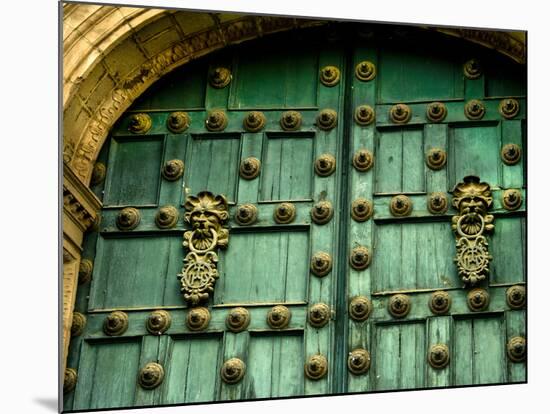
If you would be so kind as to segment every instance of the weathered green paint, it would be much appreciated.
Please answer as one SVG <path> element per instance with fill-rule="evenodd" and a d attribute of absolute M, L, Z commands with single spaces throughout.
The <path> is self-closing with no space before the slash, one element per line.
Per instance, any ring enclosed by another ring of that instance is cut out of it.
<path fill-rule="evenodd" d="M 327 35 L 322 29 L 294 33 L 301 41 L 283 36 L 264 39 L 199 60 L 161 79 L 119 120 L 98 159 L 107 165 L 107 179 L 92 189 L 105 202 L 99 231 L 88 234 L 82 257 L 94 259 L 93 281 L 79 286 L 75 309 L 88 317 L 85 333 L 73 339 L 67 365 L 79 369 L 77 389 L 65 396 L 65 410 L 228 400 L 526 381 L 525 364 L 508 362 L 505 345 L 510 336 L 525 335 L 525 310 L 509 310 L 504 293 L 511 284 L 525 283 L 525 204 L 512 213 L 502 208 L 501 195 L 506 188 L 520 188 L 525 198 L 525 70 L 449 37 L 426 38 L 415 32 L 406 36 L 387 27 L 372 27 L 376 35 L 363 38 L 350 23 Z M 455 240 L 449 224 L 455 209 L 436 216 L 427 210 L 427 194 L 437 191 L 448 192 L 467 174 L 476 174 L 493 186 L 495 230 L 488 243 L 493 258 L 488 288 L 492 300 L 486 312 L 471 312 L 454 264 Z M 219 279 L 209 306 L 211 321 L 205 332 L 191 332 L 186 325 L 187 307 L 179 293 L 178 275 L 185 252 L 182 245 L 186 196 L 203 190 L 226 195 L 230 203 L 229 248 L 220 252 Z M 136 384 L 139 370 L 150 361 L 158 361 L 165 369 L 165 380 L 156 390 L 144 390 Z M 121 337 L 105 337 L 102 327 L 105 316 L 115 308 L 129 313 L 129 328 Z M 162 336 L 151 336 L 144 326 L 150 311 L 165 307 L 172 315 L 172 327 Z M 242 382 L 232 385 L 222 382 L 219 372 L 225 359 L 240 357 L 248 367 Z M 347 304 L 356 294 L 370 297 L 374 308 L 367 322 L 355 322 L 347 316 Z M 227 313 L 236 303 L 249 309 L 251 321 L 245 332 L 231 333 L 224 324 Z M 371 353 L 371 369 L 359 377 L 347 372 L 347 352 L 362 347 Z M 328 358 L 329 374 L 318 382 L 305 378 L 303 365 L 308 357 L 320 353 Z M 387 310 L 390 295 L 403 290 L 411 297 L 412 311 L 403 319 L 394 319 Z M 142 222 L 134 231 L 121 232 L 116 226 L 116 216 L 124 205 L 139 208 Z M 433 290 L 445 289 L 453 298 L 450 315 L 434 316 L 427 305 Z M 324 328 L 312 328 L 306 320 L 309 305 L 324 301 L 334 313 Z M 293 314 L 288 328 L 270 329 L 265 317 L 274 304 L 285 304 Z M 446 343 L 451 353 L 450 366 L 438 371 L 426 362 L 430 345 Z M 181 215 L 174 229 L 160 230 L 153 220 L 159 206 L 174 205 Z M 308 268 L 312 253 L 325 250 L 333 257 L 332 271 L 323 277 L 314 276 Z M 410 217 L 394 218 L 388 209 L 391 196 L 406 192 L 415 206 Z M 349 251 L 359 245 L 369 247 L 373 259 L 368 269 L 358 271 L 349 267 Z M 331 201 L 335 216 L 325 225 L 311 223 L 310 208 L 321 199 Z M 374 217 L 359 223 L 350 218 L 351 202 L 360 197 L 373 201 Z M 233 218 L 238 204 L 255 203 L 259 219 L 253 226 L 239 226 Z M 213 89 L 208 83 L 208 71 L 220 66 L 231 68 L 233 80 L 225 89 Z M 154 124 L 145 135 L 128 133 L 129 117 L 136 112 L 148 112 Z M 211 109 L 224 109 L 229 119 L 223 132 L 208 132 L 203 122 Z M 186 110 L 191 120 L 188 130 L 176 135 L 165 127 L 169 113 Z M 352 154 L 364 147 L 375 154 L 375 166 L 365 173 L 352 168 Z M 267 121 L 263 130 L 252 134 L 243 129 L 243 119 L 249 110 L 263 110 Z M 314 174 L 313 161 L 326 152 L 336 157 L 336 171 L 327 178 Z M 474 81 L 463 78 L 462 63 L 474 56 L 483 56 L 484 76 Z M 161 178 L 162 163 L 176 158 L 185 161 L 184 176 L 173 182 Z M 408 104 L 413 114 L 407 126 L 395 125 L 389 118 L 389 110 L 396 101 Z M 299 110 L 304 118 L 299 132 L 282 131 L 279 122 L 284 110 Z M 273 209 L 282 201 L 294 202 L 297 216 L 291 224 L 276 224 Z M 498 111 L 498 103 L 505 96 L 516 96 L 521 110 L 514 120 L 503 120 Z M 433 101 L 444 102 L 449 112 L 443 123 L 435 124 L 425 119 L 426 104 Z M 249 156 L 261 160 L 260 176 L 248 181 L 239 176 L 239 163 Z M 357 125 L 352 117 L 356 106 L 368 103 L 376 112 L 376 121 L 367 127 Z M 509 167 L 500 160 L 501 146 L 512 142 L 522 146 L 522 160 Z M 463 111 L 468 99 L 482 99 L 488 111 L 481 121 L 469 121 Z M 434 146 L 447 151 L 447 165 L 439 171 L 429 169 L 424 156 Z M 328 132 L 315 126 L 319 110 L 329 108 L 338 112 L 338 125 Z M 340 68 L 340 83 L 330 88 L 319 83 L 319 70 L 328 64 Z M 365 59 L 376 64 L 377 76 L 367 83 L 355 78 L 355 65 Z"/>

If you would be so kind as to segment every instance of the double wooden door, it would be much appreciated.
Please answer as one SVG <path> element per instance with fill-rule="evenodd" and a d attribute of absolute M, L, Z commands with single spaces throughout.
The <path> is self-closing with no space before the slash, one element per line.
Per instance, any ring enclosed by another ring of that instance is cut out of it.
<path fill-rule="evenodd" d="M 188 65 L 161 79 L 119 120 L 102 152 L 94 173 L 93 189 L 104 201 L 100 226 L 86 241 L 68 364 L 78 379 L 65 393 L 65 410 L 216 401 L 525 381 L 525 129 L 525 68 L 463 41 L 413 29 L 348 24 L 279 35 L 236 47 Z M 453 230 L 452 223 L 465 224 L 462 215 L 489 244 L 485 248 Z"/>

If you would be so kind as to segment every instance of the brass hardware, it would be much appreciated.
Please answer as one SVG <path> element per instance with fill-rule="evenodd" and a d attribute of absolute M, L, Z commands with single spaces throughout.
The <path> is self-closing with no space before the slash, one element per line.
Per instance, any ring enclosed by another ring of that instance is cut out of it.
<path fill-rule="evenodd" d="M 249 132 L 257 132 L 264 128 L 266 121 L 265 115 L 261 112 L 257 111 L 250 111 L 245 117 L 243 121 L 243 127 Z"/>
<path fill-rule="evenodd" d="M 73 314 L 71 328 L 71 336 L 76 337 L 76 336 L 80 336 L 83 332 L 87 321 L 86 316 L 81 313 L 75 311 Z"/>
<path fill-rule="evenodd" d="M 79 284 L 83 284 L 87 283 L 91 281 L 93 269 L 93 263 L 91 260 L 87 259 L 82 259 L 79 266 L 78 278 L 78 282 Z"/>
<path fill-rule="evenodd" d="M 302 121 L 302 117 L 300 113 L 296 111 L 287 111 L 282 114 L 280 121 L 281 128 L 286 131 L 295 131 L 300 129 Z"/>
<path fill-rule="evenodd" d="M 330 130 L 334 128 L 337 124 L 337 112 L 331 109 L 324 109 L 320 111 L 320 112 L 317 118 L 317 125 L 320 129 L 325 130 Z"/>
<path fill-rule="evenodd" d="M 368 220 L 372 216 L 373 212 L 373 208 L 372 204 L 369 200 L 362 198 L 358 198 L 352 202 L 351 209 L 351 216 L 355 221 L 359 222 L 363 222 Z"/>
<path fill-rule="evenodd" d="M 320 70 L 320 80 L 323 85 L 330 87 L 332 87 L 338 84 L 340 80 L 340 72 L 338 68 L 334 66 L 326 66 Z"/>
<path fill-rule="evenodd" d="M 503 192 L 502 199 L 502 203 L 504 208 L 511 211 L 516 210 L 522 205 L 522 195 L 520 190 L 516 189 L 508 189 Z"/>
<path fill-rule="evenodd" d="M 146 328 L 148 332 L 154 335 L 161 335 L 170 328 L 171 324 L 171 317 L 169 313 L 165 310 L 156 310 L 151 313 L 147 319 L 146 324 Z"/>
<path fill-rule="evenodd" d="M 521 148 L 516 144 L 510 143 L 512 144 L 507 144 L 502 147 L 501 152 L 501 158 L 505 164 L 510 165 L 515 165 L 520 161 L 521 157 Z"/>
<path fill-rule="evenodd" d="M 166 162 L 163 167 L 162 171 L 162 175 L 166 180 L 171 181 L 175 181 L 179 179 L 183 175 L 184 169 L 184 164 L 182 160 L 177 159 L 173 159 Z"/>
<path fill-rule="evenodd" d="M 468 307 L 473 311 L 481 311 L 485 310 L 488 306 L 490 301 L 490 297 L 488 292 L 484 289 L 480 288 L 475 288 L 468 292 L 467 299 Z"/>
<path fill-rule="evenodd" d="M 128 316 L 125 312 L 119 311 L 115 311 L 108 314 L 104 321 L 103 328 L 105 334 L 111 336 L 118 336 L 123 334 L 128 328 Z"/>
<path fill-rule="evenodd" d="M 371 261 L 371 255 L 367 247 L 362 246 L 358 246 L 352 250 L 349 258 L 350 264 L 355 270 L 361 270 L 366 269 L 369 265 Z"/>
<path fill-rule="evenodd" d="M 452 229 L 455 234 L 457 252 L 454 260 L 457 265 L 459 275 L 467 285 L 476 285 L 487 277 L 489 272 L 489 263 L 492 258 L 488 250 L 488 242 L 486 235 L 494 230 L 493 221 L 494 217 L 486 212 L 492 205 L 492 196 L 489 184 L 480 181 L 479 177 L 473 176 L 467 176 L 462 183 L 458 183 L 453 190 L 452 206 L 458 210 L 458 214 L 452 217 Z"/>
<path fill-rule="evenodd" d="M 330 154 L 321 154 L 316 160 L 314 164 L 314 169 L 317 175 L 324 177 L 330 176 L 335 171 L 336 165 L 336 160 L 334 156 Z"/>
<path fill-rule="evenodd" d="M 311 210 L 310 214 L 313 221 L 317 224 L 324 224 L 328 222 L 332 218 L 333 214 L 333 209 L 332 204 L 328 201 L 320 201 L 314 205 Z"/>
<path fill-rule="evenodd" d="M 291 222 L 295 219 L 296 211 L 296 207 L 291 203 L 281 203 L 275 208 L 274 215 L 274 219 L 277 223 L 282 224 L 287 224 Z"/>
<path fill-rule="evenodd" d="M 443 214 L 447 211 L 448 207 L 448 201 L 445 193 L 441 192 L 432 192 L 428 197 L 428 210 L 433 214 Z"/>
<path fill-rule="evenodd" d="M 255 178 L 259 175 L 260 171 L 261 163 L 257 158 L 253 157 L 248 157 L 241 162 L 239 171 L 241 178 L 248 179 L 246 180 L 251 180 Z"/>
<path fill-rule="evenodd" d="M 438 102 L 434 102 L 427 105 L 426 115 L 429 120 L 433 122 L 440 122 L 444 120 L 447 114 L 447 109 L 444 103 Z"/>
<path fill-rule="evenodd" d="M 177 223 L 179 218 L 179 212 L 174 206 L 168 205 L 160 208 L 157 212 L 155 216 L 155 222 L 158 227 L 162 229 L 166 229 L 174 227 Z"/>
<path fill-rule="evenodd" d="M 226 128 L 228 121 L 227 116 L 225 112 L 221 110 L 214 110 L 209 112 L 205 124 L 206 128 L 210 131 L 216 132 L 217 131 L 222 131 Z"/>
<path fill-rule="evenodd" d="M 367 105 L 361 105 L 356 108 L 354 115 L 354 118 L 357 124 L 363 126 L 367 126 L 373 123 L 375 119 L 375 114 L 374 110 L 371 106 Z"/>
<path fill-rule="evenodd" d="M 240 225 L 251 225 L 257 221 L 258 211 L 256 206 L 252 204 L 244 204 L 239 206 L 238 205 L 236 212 L 234 216 L 235 221 Z"/>
<path fill-rule="evenodd" d="M 286 306 L 278 305 L 272 308 L 268 313 L 267 318 L 267 322 L 270 327 L 276 329 L 281 329 L 287 327 L 291 319 L 291 312 Z"/>
<path fill-rule="evenodd" d="M 227 86 L 232 80 L 232 76 L 231 72 L 228 68 L 222 67 L 217 67 L 210 72 L 209 81 L 211 86 L 217 89 L 221 89 Z"/>
<path fill-rule="evenodd" d="M 355 74 L 357 78 L 361 81 L 369 81 L 373 79 L 376 75 L 376 67 L 372 62 L 368 61 L 362 61 L 357 64 L 355 70 Z"/>
<path fill-rule="evenodd" d="M 469 59 L 463 66 L 463 71 L 466 78 L 473 80 L 473 79 L 477 79 L 481 76 L 482 72 L 481 66 L 478 60 L 476 59 Z"/>
<path fill-rule="evenodd" d="M 410 312 L 411 306 L 411 301 L 408 295 L 402 294 L 396 294 L 390 297 L 388 308 L 389 312 L 392 316 L 398 318 L 402 318 L 406 316 Z"/>
<path fill-rule="evenodd" d="M 188 312 L 186 319 L 186 326 L 192 331 L 200 331 L 206 329 L 210 321 L 211 317 L 209 310 L 205 307 L 194 307 L 196 308 L 191 308 Z"/>
<path fill-rule="evenodd" d="M 372 303 L 367 297 L 363 296 L 355 296 L 350 302 L 348 309 L 349 314 L 352 319 L 359 322 L 362 322 L 368 319 L 372 311 Z"/>
<path fill-rule="evenodd" d="M 405 104 L 397 104 L 392 106 L 390 110 L 390 117 L 393 123 L 399 124 L 403 124 L 408 122 L 412 116 L 412 112 L 409 106 Z"/>
<path fill-rule="evenodd" d="M 364 172 L 368 171 L 373 166 L 374 162 L 374 156 L 369 150 L 365 149 L 361 149 L 356 151 L 353 157 L 353 162 L 352 160 L 353 165 L 357 171 Z"/>
<path fill-rule="evenodd" d="M 159 364 L 154 362 L 150 362 L 145 365 L 140 371 L 138 378 L 138 382 L 141 387 L 145 389 L 153 389 L 159 386 L 162 382 L 164 378 L 164 371 L 163 366 Z"/>
<path fill-rule="evenodd" d="M 93 167 L 91 180 L 90 184 L 91 186 L 95 186 L 103 182 L 106 176 L 106 165 L 101 162 L 96 162 Z"/>
<path fill-rule="evenodd" d="M 397 195 L 391 198 L 390 205 L 390 211 L 393 216 L 398 217 L 404 217 L 410 215 L 412 211 L 413 206 L 412 202 L 408 196 L 402 195 Z"/>
<path fill-rule="evenodd" d="M 308 312 L 308 320 L 311 326 L 316 328 L 320 328 L 324 326 L 329 322 L 330 316 L 330 309 L 328 305 L 324 303 L 318 303 L 311 306 Z"/>
<path fill-rule="evenodd" d="M 520 285 L 516 285 L 507 289 L 506 294 L 506 301 L 508 305 L 511 309 L 520 309 L 524 307 L 526 303 L 526 290 L 524 286 Z"/>
<path fill-rule="evenodd" d="M 366 349 L 358 348 L 350 352 L 348 356 L 347 365 L 350 372 L 355 375 L 360 375 L 365 373 L 369 370 L 370 366 L 371 360 L 369 352 Z"/>
<path fill-rule="evenodd" d="M 222 195 L 215 195 L 208 191 L 202 191 L 196 196 L 188 196 L 184 206 L 187 211 L 184 217 L 185 221 L 191 225 L 193 230 L 184 231 L 183 240 L 183 247 L 189 250 L 184 259 L 184 266 L 179 276 L 183 296 L 190 306 L 196 306 L 201 302 L 206 301 L 213 292 L 216 281 L 219 276 L 217 269 L 218 256 L 216 251 L 220 248 L 224 249 L 228 246 L 229 232 L 223 226 L 229 218 L 227 199 Z"/>
<path fill-rule="evenodd" d="M 447 154 L 443 149 L 439 148 L 431 148 L 426 155 L 426 163 L 430 169 L 435 170 L 440 170 L 445 166 L 447 158 Z"/>
<path fill-rule="evenodd" d="M 141 217 L 139 212 L 136 208 L 130 207 L 126 207 L 120 211 L 116 219 L 116 223 L 117 227 L 121 230 L 131 230 L 137 227 L 141 221 Z"/>
<path fill-rule="evenodd" d="M 129 126 L 128 128 L 130 132 L 137 134 L 144 134 L 149 131 L 152 125 L 152 121 L 149 115 L 145 113 L 137 113 L 139 114 L 134 114 L 130 117 Z"/>
<path fill-rule="evenodd" d="M 317 252 L 312 256 L 310 264 L 310 268 L 311 272 L 317 276 L 321 277 L 327 275 L 331 271 L 332 267 L 332 259 L 330 254 L 326 252 Z"/>
<path fill-rule="evenodd" d="M 64 373 L 63 392 L 65 394 L 70 392 L 74 390 L 76 386 L 77 378 L 78 378 L 77 371 L 73 368 L 66 368 Z"/>
<path fill-rule="evenodd" d="M 512 119 L 518 114 L 519 110 L 519 103 L 516 99 L 510 98 L 506 99 L 504 99 L 500 101 L 499 106 L 499 111 L 502 116 L 507 119 Z"/>
<path fill-rule="evenodd" d="M 171 132 L 176 133 L 180 133 L 188 129 L 190 123 L 190 119 L 187 113 L 180 111 L 170 113 L 167 119 L 167 127 Z"/>
<path fill-rule="evenodd" d="M 431 366 L 436 369 L 443 369 L 449 364 L 450 358 L 449 350 L 447 345 L 443 344 L 436 344 L 432 345 L 428 353 L 428 361 Z"/>
<path fill-rule="evenodd" d="M 485 113 L 485 107 L 483 103 L 479 100 L 474 99 L 467 102 L 465 106 L 464 112 L 467 118 L 471 120 L 478 120 L 482 119 Z"/>
<path fill-rule="evenodd" d="M 229 384 L 234 384 L 239 382 L 243 377 L 245 373 L 246 367 L 245 363 L 241 359 L 237 358 L 232 358 L 226 361 L 225 361 L 221 369 L 221 377 L 223 381 Z"/>
<path fill-rule="evenodd" d="M 246 329 L 250 322 L 250 315 L 247 309 L 242 307 L 238 307 L 231 309 L 226 318 L 226 325 L 229 330 L 236 333 L 240 332 Z"/>
<path fill-rule="evenodd" d="M 507 344 L 507 354 L 509 358 L 512 362 L 521 362 L 525 360 L 526 356 L 526 342 L 525 337 L 517 336 L 510 339 Z"/>
<path fill-rule="evenodd" d="M 429 307 L 432 312 L 437 315 L 442 315 L 448 313 L 451 307 L 452 303 L 452 299 L 449 293 L 445 291 L 437 291 L 432 293 L 429 303 Z"/>
<path fill-rule="evenodd" d="M 322 378 L 327 374 L 328 368 L 328 362 L 325 356 L 320 354 L 310 356 L 304 366 L 305 373 L 308 378 L 314 380 L 318 380 Z"/>

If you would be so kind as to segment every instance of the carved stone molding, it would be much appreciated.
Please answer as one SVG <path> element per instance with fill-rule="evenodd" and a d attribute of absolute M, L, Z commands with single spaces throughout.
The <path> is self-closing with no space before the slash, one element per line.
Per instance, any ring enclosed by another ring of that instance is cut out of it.
<path fill-rule="evenodd" d="M 328 305 L 324 303 L 316 303 L 309 308 L 308 315 L 308 321 L 310 325 L 316 328 L 320 328 L 324 326 L 329 322 L 330 318 L 330 309 Z"/>
<path fill-rule="evenodd" d="M 63 221 L 63 229 L 65 236 L 70 238 L 73 243 L 78 246 L 81 245 L 84 232 L 92 228 L 98 221 L 98 215 L 101 208 L 101 203 L 92 191 L 80 181 L 65 163 L 63 169 L 64 178 L 63 183 L 63 210 L 64 214 Z"/>
<path fill-rule="evenodd" d="M 202 191 L 196 196 L 188 196 L 184 206 L 187 211 L 184 217 L 186 222 L 192 226 L 192 230 L 184 231 L 183 240 L 183 246 L 190 251 L 185 255 L 183 271 L 178 275 L 184 300 L 191 306 L 196 306 L 200 303 L 207 301 L 214 290 L 214 286 L 219 275 L 217 269 L 218 256 L 217 252 L 219 248 L 226 248 L 229 240 L 229 233 L 227 229 L 222 227 L 229 219 L 227 199 L 221 195 L 215 195 L 208 191 Z"/>
<path fill-rule="evenodd" d="M 314 380 L 318 380 L 322 378 L 327 374 L 328 368 L 328 362 L 325 356 L 320 354 L 310 356 L 305 364 L 304 368 L 306 376 L 310 379 Z"/>
<path fill-rule="evenodd" d="M 192 331 L 200 331 L 206 329 L 210 321 L 211 317 L 209 310 L 205 307 L 196 307 L 190 309 L 187 315 L 186 322 L 187 327 Z"/>
<path fill-rule="evenodd" d="M 473 176 L 466 176 L 463 182 L 457 184 L 453 191 L 452 206 L 459 211 L 452 219 L 452 229 L 456 237 L 456 246 L 457 252 L 454 260 L 457 266 L 459 275 L 465 284 L 475 286 L 488 277 L 489 271 L 489 263 L 492 257 L 489 253 L 487 235 L 494 230 L 493 221 L 494 217 L 488 213 L 493 201 L 489 184 L 480 181 L 479 177 Z"/>
<path fill-rule="evenodd" d="M 148 332 L 154 335 L 161 335 L 169 329 L 171 325 L 171 318 L 170 313 L 165 310 L 156 310 L 151 313 L 147 319 L 146 324 L 146 328 Z"/>
<path fill-rule="evenodd" d="M 370 366 L 371 360 L 369 352 L 366 349 L 358 348 L 349 353 L 347 363 L 348 369 L 352 374 L 357 375 L 361 375 L 365 373 L 369 370 Z"/>

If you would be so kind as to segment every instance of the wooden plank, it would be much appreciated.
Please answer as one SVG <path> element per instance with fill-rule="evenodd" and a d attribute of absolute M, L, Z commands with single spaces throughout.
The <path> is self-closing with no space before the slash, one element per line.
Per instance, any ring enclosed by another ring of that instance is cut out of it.
<path fill-rule="evenodd" d="M 526 336 L 526 310 L 513 310 L 505 313 L 506 323 L 506 343 L 513 337 L 520 336 L 527 339 Z M 507 359 L 507 366 L 508 382 L 523 382 L 527 380 L 527 376 L 526 369 L 527 369 L 526 362 L 513 362 L 509 359 Z"/>
<path fill-rule="evenodd" d="M 425 191 L 425 167 L 423 147 L 423 131 L 416 129 L 412 130 L 407 129 L 403 130 L 402 145 L 402 163 L 401 190 L 404 192 L 414 192 Z"/>
<path fill-rule="evenodd" d="M 505 326 L 501 317 L 492 317 L 494 318 L 473 319 L 473 351 L 474 369 L 473 384 L 501 383 L 507 381 L 506 373 L 505 336 Z"/>
<path fill-rule="evenodd" d="M 508 144 L 517 144 L 522 150 L 521 159 L 516 165 L 507 165 L 502 162 L 502 188 L 520 188 L 524 187 L 524 170 L 526 155 L 523 149 L 522 122 L 521 120 L 503 120 L 501 123 L 501 145 L 504 146 Z"/>
<path fill-rule="evenodd" d="M 158 205 L 171 205 L 176 206 L 181 205 L 183 201 L 182 186 L 183 177 L 174 181 L 170 181 L 162 178 L 160 182 L 159 200 Z M 171 134 L 166 135 L 165 147 L 162 168 L 166 162 L 174 159 L 185 160 L 185 153 L 187 145 L 187 141 L 191 139 L 188 133 L 175 135 Z"/>
<path fill-rule="evenodd" d="M 402 192 L 403 160 L 403 133 L 400 129 L 381 132 L 378 137 L 378 145 L 376 153 L 376 192 Z"/>
<path fill-rule="evenodd" d="M 151 362 L 158 363 L 166 370 L 166 361 L 161 357 L 160 346 L 160 336 L 144 335 L 141 340 L 141 349 L 138 367 L 138 372 Z M 140 406 L 155 405 L 160 403 L 160 398 L 163 386 L 161 383 L 161 386 L 151 390 L 143 388 L 139 386 L 136 387 L 135 395 L 133 405 Z"/>
<path fill-rule="evenodd" d="M 424 156 L 433 148 L 439 148 L 445 150 L 449 156 L 449 153 L 447 143 L 447 132 L 448 128 L 446 124 L 426 124 L 424 127 Z M 447 171 L 449 167 L 448 163 L 445 167 L 439 170 L 432 170 L 425 164 L 426 186 L 426 192 L 429 194 L 433 192 L 447 192 Z"/>
<path fill-rule="evenodd" d="M 239 358 L 246 364 L 250 363 L 248 356 L 249 352 L 249 340 L 250 336 L 249 332 L 244 331 L 236 334 L 229 332 L 225 332 L 224 337 L 223 357 L 221 363 L 232 358 Z M 250 377 L 246 371 L 243 379 L 239 382 L 235 384 L 228 384 L 223 381 L 220 381 L 220 400 L 238 400 L 246 398 L 248 388 L 249 388 Z"/>
<path fill-rule="evenodd" d="M 239 203 L 257 203 L 259 198 L 259 188 L 264 172 L 264 165 L 261 165 L 260 170 L 261 176 L 251 180 L 244 179 L 239 176 L 238 181 L 238 198 Z M 242 135 L 241 160 L 251 157 L 257 158 L 263 164 L 262 154 L 263 138 L 263 133 L 246 133 Z"/>
<path fill-rule="evenodd" d="M 426 358 L 432 345 L 443 344 L 448 345 L 450 356 L 450 358 L 453 358 L 453 353 L 451 340 L 452 332 L 452 318 L 445 316 L 440 316 L 436 317 L 431 317 L 427 319 L 427 335 Z M 428 362 L 426 369 L 426 386 L 431 387 L 446 387 L 452 385 L 451 369 L 451 365 L 441 369 L 432 368 Z"/>
<path fill-rule="evenodd" d="M 495 230 L 489 241 L 489 250 L 493 257 L 490 279 L 492 284 L 522 282 L 525 280 L 526 258 L 525 217 L 498 217 L 495 221 Z"/>
<path fill-rule="evenodd" d="M 453 381 L 453 385 L 470 385 L 474 383 L 474 347 L 472 333 L 473 335 L 473 321 L 470 319 L 453 320 L 453 343 L 451 361 L 454 376 Z"/>

